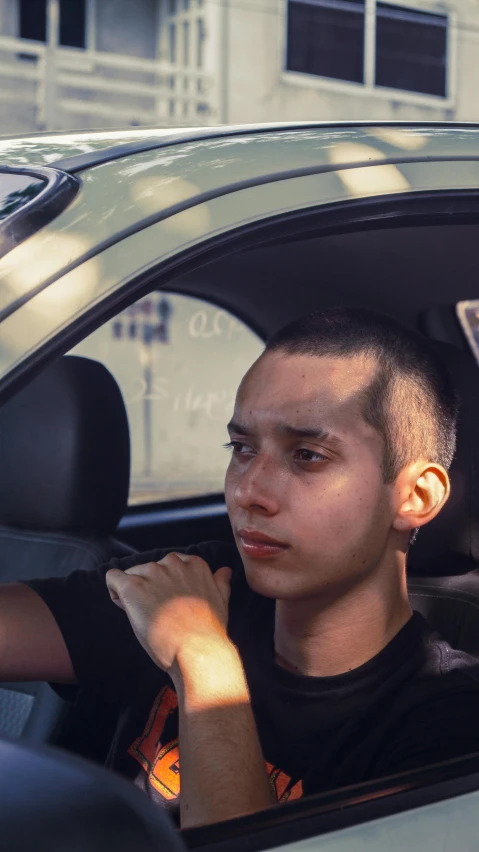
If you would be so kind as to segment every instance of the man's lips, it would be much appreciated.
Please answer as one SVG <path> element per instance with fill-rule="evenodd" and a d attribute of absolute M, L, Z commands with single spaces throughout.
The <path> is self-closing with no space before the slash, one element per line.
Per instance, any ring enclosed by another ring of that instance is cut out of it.
<path fill-rule="evenodd" d="M 290 547 L 283 542 L 272 538 L 258 531 L 245 528 L 241 528 L 238 532 L 238 536 L 240 540 L 242 548 L 246 554 L 255 557 L 265 557 L 274 555 Z"/>

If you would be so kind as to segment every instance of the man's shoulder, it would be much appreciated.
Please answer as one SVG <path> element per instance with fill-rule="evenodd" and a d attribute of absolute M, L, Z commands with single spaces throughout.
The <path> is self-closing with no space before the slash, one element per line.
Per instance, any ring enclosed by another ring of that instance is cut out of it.
<path fill-rule="evenodd" d="M 111 559 L 103 569 L 116 568 L 124 570 L 151 562 L 159 562 L 169 553 L 175 552 L 193 556 L 199 556 L 208 564 L 213 573 L 221 567 L 231 567 L 234 572 L 242 568 L 241 559 L 237 547 L 233 542 L 215 541 L 206 541 L 185 546 L 161 548 L 132 554 L 125 557 Z"/>

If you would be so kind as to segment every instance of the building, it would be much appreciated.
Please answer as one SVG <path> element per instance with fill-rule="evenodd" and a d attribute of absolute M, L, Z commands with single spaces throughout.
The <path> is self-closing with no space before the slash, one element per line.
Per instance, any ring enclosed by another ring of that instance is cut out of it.
<path fill-rule="evenodd" d="M 200 125 L 218 122 L 212 56 L 205 51 L 208 12 L 205 0 L 0 0 L 0 134 L 21 133 L 26 131 L 140 125 Z"/>
<path fill-rule="evenodd" d="M 173 126 L 291 120 L 405 119 L 472 120 L 479 119 L 479 0 L 403 0 L 394 3 L 381 0 L 0 0 L 0 133 L 19 133 L 32 130 L 140 125 Z"/>
<path fill-rule="evenodd" d="M 422 120 L 479 120 L 479 0 L 398 0 L 394 2 L 377 0 L 223 0 L 223 51 L 227 92 L 223 96 L 223 120 L 231 123 L 244 122 L 316 119 L 337 120 L 365 119 Z"/>

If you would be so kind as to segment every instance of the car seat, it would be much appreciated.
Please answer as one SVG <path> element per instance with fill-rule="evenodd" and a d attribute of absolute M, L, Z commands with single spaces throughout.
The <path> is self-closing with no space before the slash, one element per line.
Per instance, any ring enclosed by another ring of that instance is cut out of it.
<path fill-rule="evenodd" d="M 434 628 L 456 648 L 479 656 L 479 395 L 479 370 L 472 356 L 467 352 L 446 343 L 433 341 L 432 345 L 449 369 L 459 394 L 460 404 L 456 454 L 450 470 L 451 492 L 449 500 L 436 518 L 420 530 L 416 541 L 411 547 L 407 559 L 409 596 L 414 609 L 420 611 Z"/>
<path fill-rule="evenodd" d="M 43 577 L 65 576 L 75 569 L 91 570 L 113 557 L 134 552 L 115 538 L 116 528 L 127 507 L 130 471 L 130 440 L 126 410 L 117 382 L 102 364 L 82 357 L 65 356 L 38 376 L 0 408 L 0 583 Z M 23 737 L 32 743 L 48 740 L 64 704 L 47 684 L 0 684 L 0 736 Z"/>

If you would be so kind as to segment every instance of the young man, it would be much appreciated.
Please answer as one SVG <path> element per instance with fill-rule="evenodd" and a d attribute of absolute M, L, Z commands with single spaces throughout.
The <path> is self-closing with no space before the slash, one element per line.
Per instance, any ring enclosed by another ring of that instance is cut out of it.
<path fill-rule="evenodd" d="M 431 634 L 421 615 L 411 612 L 406 586 L 406 556 L 412 535 L 438 514 L 450 494 L 447 470 L 454 454 L 457 406 L 450 380 L 425 339 L 370 311 L 340 309 L 297 320 L 274 336 L 241 383 L 229 432 L 232 456 L 226 477 L 226 501 L 236 544 L 203 543 L 178 552 L 140 554 L 94 572 L 76 572 L 65 580 L 45 580 L 5 587 L 0 593 L 0 678 L 76 683 L 96 696 L 100 721 L 103 701 L 114 702 L 119 718 L 107 764 L 125 773 L 163 805 L 177 806 L 181 771 L 181 825 L 185 827 L 225 819 L 308 794 L 406 770 L 479 750 L 479 688 L 472 660 Z"/>

